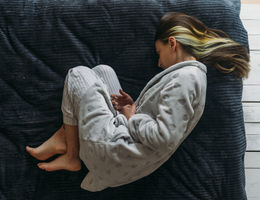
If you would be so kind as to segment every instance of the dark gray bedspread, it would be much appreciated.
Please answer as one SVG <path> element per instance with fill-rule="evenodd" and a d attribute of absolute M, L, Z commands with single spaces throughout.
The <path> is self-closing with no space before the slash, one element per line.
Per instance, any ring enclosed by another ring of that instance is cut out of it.
<path fill-rule="evenodd" d="M 133 200 L 190 199 L 204 200 L 246 199 L 243 161 L 246 145 L 241 101 L 242 83 L 231 76 L 221 74 L 208 65 L 208 86 L 206 107 L 202 118 L 193 132 L 180 147 L 170 160 L 150 176 L 128 185 L 99 192 L 93 193 L 80 189 L 80 184 L 87 171 L 85 168 L 76 173 L 61 171 L 48 173 L 37 168 L 37 161 L 28 155 L 25 151 L 25 145 L 37 146 L 51 136 L 62 124 L 62 115 L 60 109 L 64 78 L 69 68 L 81 65 L 92 67 L 98 64 L 107 64 L 113 67 L 117 73 L 123 88 L 135 98 L 149 79 L 159 72 L 157 66 L 157 57 L 154 47 L 154 34 L 160 18 L 167 11 L 180 11 L 198 17 L 210 27 L 224 30 L 236 41 L 246 46 L 248 45 L 247 33 L 244 29 L 239 18 L 240 0 L 229 1 L 225 0 L 127 0 L 123 1 L 115 0 L 0 0 L 0 200 L 84 200 L 129 199 Z"/>

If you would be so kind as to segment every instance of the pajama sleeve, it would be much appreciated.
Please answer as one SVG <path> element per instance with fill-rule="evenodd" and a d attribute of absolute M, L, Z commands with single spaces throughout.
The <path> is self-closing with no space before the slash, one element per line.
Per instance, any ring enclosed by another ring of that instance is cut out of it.
<path fill-rule="evenodd" d="M 134 141 L 141 143 L 145 146 L 151 149 L 164 152 L 175 151 L 177 148 L 185 138 L 189 132 L 188 131 L 190 122 L 195 120 L 198 121 L 200 117 L 197 113 L 194 112 L 194 106 L 199 103 L 199 99 L 201 91 L 200 80 L 194 75 L 196 74 L 182 74 L 177 77 L 172 77 L 172 80 L 167 84 L 165 86 L 160 93 L 158 105 L 158 114 L 154 119 L 150 115 L 144 114 L 137 114 L 132 116 L 129 121 L 129 130 L 131 135 L 134 139 Z"/>
<path fill-rule="evenodd" d="M 91 130 L 92 136 L 88 134 L 81 136 L 81 158 L 89 170 L 88 174 L 82 182 L 81 187 L 90 191 L 99 191 L 109 187 L 114 187 L 130 183 L 150 174 L 157 169 L 170 158 L 176 149 L 191 131 L 201 116 L 202 110 L 195 114 L 194 109 L 195 104 L 199 102 L 200 94 L 200 81 L 194 77 L 188 76 L 181 76 L 177 77 L 172 77 L 171 81 L 161 90 L 158 104 L 159 114 L 154 118 L 146 114 L 137 113 L 131 117 L 128 122 L 122 114 L 115 117 L 105 110 L 106 102 L 102 96 L 104 96 L 102 87 L 96 84 L 95 89 L 89 90 L 84 100 L 82 108 L 82 117 L 81 124 L 79 128 L 81 132 L 87 132 Z M 91 107 L 86 113 L 83 109 Z"/>

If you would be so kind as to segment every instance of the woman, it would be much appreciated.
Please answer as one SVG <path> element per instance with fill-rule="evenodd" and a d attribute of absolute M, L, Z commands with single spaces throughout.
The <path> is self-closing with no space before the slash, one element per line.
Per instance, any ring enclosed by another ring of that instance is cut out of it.
<path fill-rule="evenodd" d="M 159 55 L 158 66 L 165 69 L 149 81 L 135 103 L 129 95 L 122 91 L 115 72 L 108 66 L 100 65 L 92 69 L 85 67 L 78 67 L 70 69 L 65 82 L 62 105 L 64 128 L 60 128 L 51 138 L 37 148 L 25 147 L 31 155 L 40 160 L 45 160 L 56 154 L 63 154 L 49 163 L 39 163 L 38 167 L 44 170 L 51 171 L 63 169 L 77 172 L 81 167 L 80 158 L 90 171 L 81 184 L 82 188 L 92 191 L 98 191 L 107 188 L 127 184 L 150 174 L 171 157 L 178 147 L 192 131 L 202 115 L 205 103 L 206 91 L 206 66 L 214 66 L 222 73 L 231 73 L 239 77 L 247 77 L 249 70 L 249 56 L 246 49 L 228 38 L 226 34 L 218 30 L 213 30 L 208 28 L 196 18 L 180 13 L 167 13 L 162 18 L 155 39 L 156 50 Z M 119 90 L 121 94 L 114 94 Z"/>

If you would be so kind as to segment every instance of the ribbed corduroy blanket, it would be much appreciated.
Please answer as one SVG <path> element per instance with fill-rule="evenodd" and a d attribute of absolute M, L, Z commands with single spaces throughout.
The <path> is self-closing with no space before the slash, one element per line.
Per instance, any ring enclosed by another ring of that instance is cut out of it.
<path fill-rule="evenodd" d="M 124 90 L 136 98 L 149 79 L 159 72 L 157 66 L 157 58 L 154 47 L 154 35 L 160 18 L 165 12 L 172 11 L 183 12 L 197 17 L 210 27 L 224 30 L 231 38 L 248 47 L 247 31 L 245 31 L 239 18 L 239 1 L 220 0 L 216 1 L 206 0 L 129 0 L 123 1 L 107 0 L 0 0 L 0 141 L 0 200 L 79 200 L 83 199 L 96 200 L 140 200 L 185 200 L 189 199 L 204 200 L 224 200 L 228 199 L 241 200 L 246 199 L 243 161 L 246 145 L 241 101 L 242 87 L 242 80 L 236 80 L 230 75 L 224 75 L 208 66 L 208 81 L 206 107 L 203 115 L 197 126 L 172 157 L 165 164 L 152 174 L 147 177 L 135 182 L 121 187 L 108 189 L 97 193 L 93 193 L 80 189 L 80 184 L 86 173 L 87 168 L 76 173 L 61 171 L 49 173 L 36 168 L 37 161 L 28 155 L 25 151 L 25 145 L 37 146 L 51 136 L 62 125 L 62 117 L 60 108 L 64 79 L 69 68 L 82 64 L 92 68 L 98 64 L 107 64 L 113 67 L 117 73 Z"/>

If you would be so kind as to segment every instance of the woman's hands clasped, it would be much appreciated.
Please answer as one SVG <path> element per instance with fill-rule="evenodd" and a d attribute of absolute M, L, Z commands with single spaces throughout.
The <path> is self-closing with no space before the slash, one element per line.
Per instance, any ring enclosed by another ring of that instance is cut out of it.
<path fill-rule="evenodd" d="M 111 101 L 113 106 L 115 110 L 119 111 L 121 114 L 125 115 L 128 120 L 132 115 L 134 115 L 136 112 L 136 105 L 130 95 L 129 95 L 122 90 L 120 88 L 119 93 L 120 91 L 120 95 L 114 94 L 111 95 Z"/>

